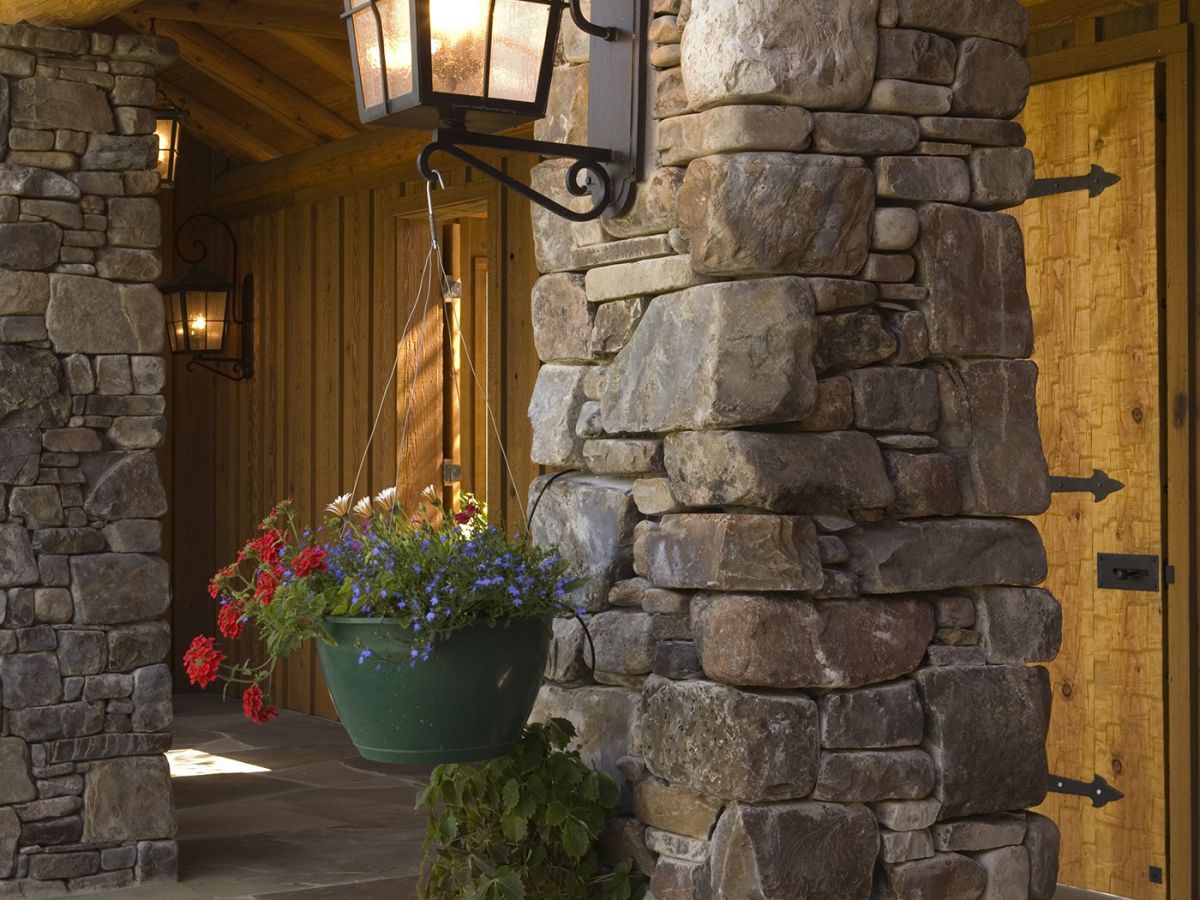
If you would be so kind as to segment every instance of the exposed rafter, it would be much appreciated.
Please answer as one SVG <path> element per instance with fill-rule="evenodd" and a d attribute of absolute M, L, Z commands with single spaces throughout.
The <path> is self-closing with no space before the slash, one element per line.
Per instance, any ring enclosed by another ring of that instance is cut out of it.
<path fill-rule="evenodd" d="M 353 84 L 353 71 L 350 61 L 350 52 L 347 40 L 336 43 L 305 35 L 280 31 L 275 36 L 307 59 L 342 82 L 348 84 Z"/>
<path fill-rule="evenodd" d="M 88 27 L 135 6 L 136 0 L 3 0 L 0 4 L 0 24 L 13 24 L 25 21 L 36 25 L 78 27 Z"/>
<path fill-rule="evenodd" d="M 340 19 L 340 2 L 314 3 L 301 0 L 185 0 L 146 0 L 137 4 L 133 12 L 161 20 L 183 21 L 197 24 L 270 31 L 278 33 L 293 32 L 333 38 L 345 36 L 346 30 Z M 59 0 L 62 5 L 69 4 L 73 0 Z M 126 8 L 135 4 L 125 3 Z"/>
<path fill-rule="evenodd" d="M 196 99 L 175 85 L 160 78 L 159 85 L 163 92 L 173 103 L 182 103 L 189 113 L 183 125 L 185 129 L 195 134 L 207 143 L 234 158 L 254 162 L 263 162 L 278 158 L 283 155 L 282 151 L 250 133 L 242 126 L 233 122 L 206 104 Z"/>
<path fill-rule="evenodd" d="M 184 23 L 156 21 L 157 34 L 174 39 L 178 43 L 182 59 L 279 122 L 313 143 L 339 140 L 361 133 L 362 129 L 350 124 L 306 94 L 199 26 Z M 127 15 L 123 19 L 143 31 L 149 30 L 149 21 L 139 16 Z"/>

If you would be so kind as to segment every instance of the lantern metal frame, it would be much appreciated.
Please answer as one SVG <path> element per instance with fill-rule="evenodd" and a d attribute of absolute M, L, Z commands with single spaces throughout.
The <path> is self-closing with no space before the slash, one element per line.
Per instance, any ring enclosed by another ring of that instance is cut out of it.
<path fill-rule="evenodd" d="M 215 351 L 195 351 L 190 349 L 190 339 L 185 327 L 182 350 L 172 346 L 172 354 L 190 356 L 186 369 L 190 372 L 198 368 L 206 370 L 232 381 L 252 379 L 254 372 L 254 281 L 252 273 L 247 273 L 242 280 L 240 290 L 235 284 L 238 267 L 238 244 L 232 229 L 223 219 L 208 213 L 197 213 L 184 220 L 178 227 L 175 234 L 175 253 L 190 267 L 160 286 L 166 309 L 170 308 L 170 297 L 175 294 L 185 295 L 190 291 L 212 291 L 217 285 L 188 282 L 186 277 L 189 270 L 200 267 L 209 254 L 207 242 L 199 238 L 193 240 L 193 251 L 189 254 L 182 249 L 181 239 L 185 228 L 199 220 L 207 220 L 221 227 L 228 237 L 232 251 L 233 280 L 220 282 L 220 287 L 227 292 L 222 333 L 221 348 Z M 235 357 L 220 356 L 229 338 L 230 325 L 240 325 L 240 355 Z M 179 304 L 187 326 L 186 301 L 182 299 Z M 219 368 L 217 364 L 229 364 L 230 372 Z"/>
<path fill-rule="evenodd" d="M 173 189 L 175 185 L 182 127 L 190 115 L 185 106 L 172 103 L 168 97 L 160 91 L 159 95 L 162 99 L 163 105 L 157 107 L 153 110 L 156 122 L 155 134 L 158 134 L 157 124 L 161 122 L 171 122 L 170 140 L 168 148 L 168 158 L 167 175 L 160 178 L 159 189 Z"/>
<path fill-rule="evenodd" d="M 411 41 L 413 49 L 413 84 L 410 93 L 388 100 L 386 52 L 382 69 L 384 102 L 368 107 L 365 102 L 354 16 L 368 9 L 375 15 L 377 47 L 384 47 L 382 18 L 375 0 L 347 0 L 346 19 L 360 113 L 363 123 L 433 129 L 433 140 L 418 156 L 418 170 L 431 185 L 440 181 L 431 159 L 438 152 L 452 156 L 566 220 L 581 222 L 620 215 L 631 206 L 636 185 L 643 175 L 649 70 L 647 33 L 650 22 L 650 0 L 591 0 L 591 20 L 581 11 L 581 0 L 520 0 L 550 7 L 546 45 L 540 62 L 536 100 L 525 102 L 432 91 L 429 4 L 438 0 L 409 0 Z M 576 26 L 590 37 L 588 146 L 517 138 L 493 133 L 544 116 L 554 68 L 554 53 L 563 12 L 568 10 Z M 559 203 L 470 152 L 467 147 L 574 160 L 567 173 L 566 188 L 573 197 L 591 197 L 591 206 L 582 212 Z M 485 77 L 490 67 L 485 56 Z M 490 53 L 491 31 L 486 50 Z"/>

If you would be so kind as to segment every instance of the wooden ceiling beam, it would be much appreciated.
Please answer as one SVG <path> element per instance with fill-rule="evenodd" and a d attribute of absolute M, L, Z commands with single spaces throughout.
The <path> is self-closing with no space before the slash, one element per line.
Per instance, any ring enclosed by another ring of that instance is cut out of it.
<path fill-rule="evenodd" d="M 182 103 L 188 114 L 183 127 L 216 149 L 236 159 L 252 162 L 264 162 L 284 156 L 282 151 L 252 134 L 244 128 L 173 84 L 160 78 L 159 84 L 165 95 L 176 103 Z"/>
<path fill-rule="evenodd" d="M 329 38 L 346 37 L 346 27 L 340 18 L 340 2 L 319 3 L 293 2 L 289 0 L 178 0 L 144 0 L 135 4 L 126 2 L 126 7 L 134 6 L 133 12 L 162 21 L 176 21 L 243 29 L 264 30 L 276 33 L 300 33 Z M 72 0 L 59 0 L 68 5 Z"/>
<path fill-rule="evenodd" d="M 135 5 L 136 0 L 4 0 L 0 5 L 0 24 L 15 24 L 21 22 L 44 26 L 89 27 L 105 19 L 123 12 Z"/>
<path fill-rule="evenodd" d="M 156 21 L 156 34 L 174 39 L 178 43 L 182 59 L 274 119 L 313 143 L 340 140 L 361 133 L 362 129 L 350 124 L 306 94 L 199 26 L 184 23 Z M 124 15 L 124 20 L 144 31 L 149 30 L 149 22 L 140 16 Z"/>
<path fill-rule="evenodd" d="M 304 57 L 343 83 L 353 86 L 354 78 L 348 41 L 343 37 L 340 44 L 307 35 L 281 31 L 274 36 Z"/>

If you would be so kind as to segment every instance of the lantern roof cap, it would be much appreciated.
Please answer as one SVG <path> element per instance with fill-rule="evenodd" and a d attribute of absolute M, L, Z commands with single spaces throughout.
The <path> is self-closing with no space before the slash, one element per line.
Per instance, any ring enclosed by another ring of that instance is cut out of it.
<path fill-rule="evenodd" d="M 197 264 L 189 264 L 160 286 L 161 293 L 168 294 L 189 292 L 216 291 L 231 291 L 233 286 L 227 279 Z"/>

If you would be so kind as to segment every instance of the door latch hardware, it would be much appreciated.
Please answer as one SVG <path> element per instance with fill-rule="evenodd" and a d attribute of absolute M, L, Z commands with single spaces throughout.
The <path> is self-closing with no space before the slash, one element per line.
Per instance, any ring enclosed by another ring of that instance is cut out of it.
<path fill-rule="evenodd" d="M 1074 492 L 1091 493 L 1097 503 L 1101 502 L 1111 494 L 1121 490 L 1125 487 L 1123 483 L 1110 477 L 1102 470 L 1094 469 L 1092 477 L 1050 476 L 1050 489 L 1052 493 L 1063 493 Z"/>
<path fill-rule="evenodd" d="M 1086 190 L 1090 198 L 1098 197 L 1107 189 L 1120 182 L 1120 176 L 1106 171 L 1100 165 L 1092 164 L 1089 174 L 1085 175 L 1059 178 L 1035 179 L 1027 196 L 1031 199 Z"/>
<path fill-rule="evenodd" d="M 1149 866 L 1149 882 L 1156 884 L 1163 884 L 1163 869 L 1158 866 Z"/>
<path fill-rule="evenodd" d="M 1093 808 L 1100 808 L 1111 802 L 1119 801 L 1124 797 L 1123 793 L 1112 786 L 1100 775 L 1096 774 L 1090 783 L 1051 774 L 1049 778 L 1048 788 L 1049 792 L 1090 798 Z"/>
<path fill-rule="evenodd" d="M 449 484 L 461 481 L 463 476 L 462 465 L 450 462 L 444 462 L 442 466 L 442 476 L 443 484 Z"/>
<path fill-rule="evenodd" d="M 1155 592 L 1159 590 L 1160 572 L 1160 562 L 1158 556 L 1099 553 L 1097 557 L 1098 579 L 1098 588 L 1106 589 Z"/>

